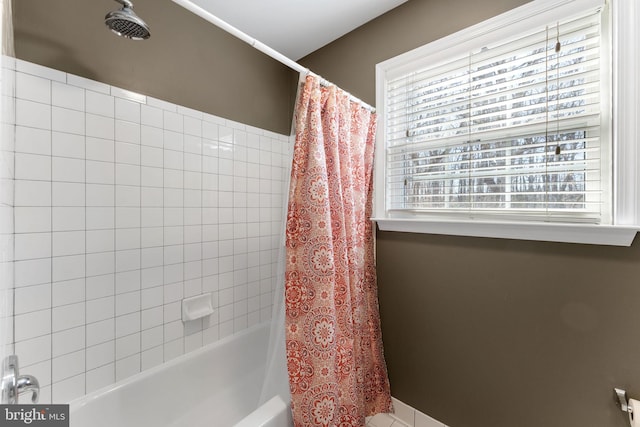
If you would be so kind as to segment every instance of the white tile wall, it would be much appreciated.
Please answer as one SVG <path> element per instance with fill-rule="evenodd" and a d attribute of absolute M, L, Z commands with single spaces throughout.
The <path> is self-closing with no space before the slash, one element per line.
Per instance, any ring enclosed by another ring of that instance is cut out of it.
<path fill-rule="evenodd" d="M 13 329 L 14 295 L 13 291 L 14 273 L 14 245 L 18 244 L 15 250 L 22 256 L 26 256 L 32 252 L 28 246 L 39 241 L 37 237 L 28 236 L 16 242 L 13 235 L 14 225 L 14 203 L 15 195 L 13 182 L 14 174 L 14 161 L 15 129 L 14 125 L 15 107 L 14 89 L 15 85 L 15 76 L 11 59 L 2 57 L 0 66 L 0 167 L 0 362 L 7 356 L 14 352 L 14 333 Z M 23 307 L 24 295 L 18 297 L 20 307 Z M 36 304 L 42 308 L 43 301 L 39 298 Z M 34 188 L 28 188 L 36 193 L 38 189 Z M 0 11 L 4 9 L 0 0 Z M 0 18 L 0 31 L 2 26 Z M 48 255 L 45 250 L 44 255 Z"/>
<path fill-rule="evenodd" d="M 289 138 L 89 80 L 18 60 L 15 66 L 15 92 L 4 96 L 15 103 L 15 343 L 25 373 L 38 373 L 42 390 L 41 402 L 63 403 L 270 318 L 285 191 L 284 184 L 291 158 Z M 181 321 L 181 298 L 211 292 L 216 312 L 208 318 L 185 324 Z M 11 149 L 2 155 L 12 156 Z"/>
<path fill-rule="evenodd" d="M 387 418 L 389 419 L 399 421 L 408 427 L 447 427 L 446 425 L 423 413 L 395 398 L 392 398 L 394 409 L 395 411 L 393 415 Z M 384 416 L 377 420 L 375 416 L 368 425 L 372 427 L 381 427 L 384 425 L 383 420 Z M 394 427 L 397 427 L 397 424 L 393 424 Z"/>
<path fill-rule="evenodd" d="M 366 427 L 447 427 L 446 425 L 423 413 L 400 401 L 398 399 L 392 398 L 395 413 L 391 414 L 378 414 L 372 417 L 367 417 L 366 422 Z"/>

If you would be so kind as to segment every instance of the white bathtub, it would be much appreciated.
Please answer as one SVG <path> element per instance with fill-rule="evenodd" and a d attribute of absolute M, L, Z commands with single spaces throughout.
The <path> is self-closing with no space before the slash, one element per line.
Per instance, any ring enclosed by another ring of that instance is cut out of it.
<path fill-rule="evenodd" d="M 277 395 L 257 409 L 264 375 L 269 331 L 269 325 L 260 325 L 222 340 L 125 380 L 72 401 L 70 405 L 70 427 L 138 427 L 142 426 L 165 427 L 292 427 L 289 405 Z"/>

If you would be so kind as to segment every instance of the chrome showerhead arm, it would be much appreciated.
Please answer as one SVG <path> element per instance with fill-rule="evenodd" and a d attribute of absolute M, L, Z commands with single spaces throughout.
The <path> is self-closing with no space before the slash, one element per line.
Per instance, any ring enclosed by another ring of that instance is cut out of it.
<path fill-rule="evenodd" d="M 121 4 L 125 7 L 132 9 L 133 9 L 133 3 L 129 0 L 113 0 Z"/>

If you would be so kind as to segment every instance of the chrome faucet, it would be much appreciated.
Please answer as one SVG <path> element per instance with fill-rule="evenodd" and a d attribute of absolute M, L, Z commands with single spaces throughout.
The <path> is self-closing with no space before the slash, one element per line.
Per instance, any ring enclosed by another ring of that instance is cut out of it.
<path fill-rule="evenodd" d="M 34 377 L 30 375 L 19 375 L 18 357 L 14 355 L 7 356 L 3 363 L 2 375 L 0 388 L 1 390 L 1 404 L 17 404 L 20 395 L 26 393 L 31 392 L 31 403 L 38 403 L 40 389 L 38 380 Z"/>

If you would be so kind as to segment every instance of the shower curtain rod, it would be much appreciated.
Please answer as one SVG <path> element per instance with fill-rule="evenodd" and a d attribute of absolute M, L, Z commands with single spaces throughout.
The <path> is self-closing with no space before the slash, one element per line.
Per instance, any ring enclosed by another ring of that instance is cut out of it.
<path fill-rule="evenodd" d="M 337 86 L 313 72 L 309 69 L 290 59 L 279 52 L 259 41 L 221 19 L 189 0 L 174 0 L 172 1 L 220 28 L 251 46 L 303 75 L 311 74 L 319 78 L 323 86 Z M 359 103 L 365 108 L 375 112 L 374 107 L 351 94 L 345 91 L 349 96 L 351 100 Z"/>

